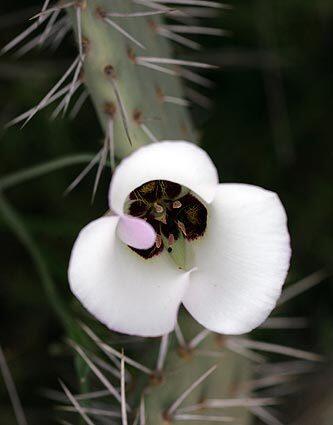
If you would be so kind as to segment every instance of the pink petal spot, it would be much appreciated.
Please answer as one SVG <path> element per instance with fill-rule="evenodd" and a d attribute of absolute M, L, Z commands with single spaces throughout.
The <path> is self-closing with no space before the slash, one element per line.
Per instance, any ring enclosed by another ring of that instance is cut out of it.
<path fill-rule="evenodd" d="M 156 235 L 155 231 L 151 225 L 145 221 L 145 220 L 127 215 L 123 215 L 119 217 L 119 221 L 117 227 L 117 235 L 125 244 L 137 249 L 147 249 L 151 248 L 154 244 L 156 240 Z"/>

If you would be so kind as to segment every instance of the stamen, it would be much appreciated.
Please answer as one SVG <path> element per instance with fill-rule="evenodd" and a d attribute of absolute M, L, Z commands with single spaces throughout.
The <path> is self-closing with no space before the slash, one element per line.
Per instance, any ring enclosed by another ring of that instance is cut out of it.
<path fill-rule="evenodd" d="M 157 234 L 156 237 L 156 241 L 155 243 L 157 248 L 159 249 L 161 247 L 162 243 L 162 238 L 160 234 Z"/>
<path fill-rule="evenodd" d="M 168 237 L 168 242 L 171 247 L 174 243 L 175 241 L 175 238 L 173 234 L 170 234 Z"/>
<path fill-rule="evenodd" d="M 158 213 L 163 213 L 164 209 L 163 206 L 159 205 L 160 204 L 155 204 L 155 211 Z"/>
<path fill-rule="evenodd" d="M 185 226 L 181 221 L 178 221 L 177 224 L 178 227 L 184 235 L 185 236 L 187 236 L 187 234 Z"/>
<path fill-rule="evenodd" d="M 181 208 L 182 204 L 181 202 L 177 200 L 178 201 L 174 201 L 172 205 L 172 206 L 174 209 L 178 209 Z"/>
<path fill-rule="evenodd" d="M 163 217 L 155 218 L 155 219 L 162 222 L 163 224 L 167 224 L 167 220 L 165 215 L 161 216 Z"/>

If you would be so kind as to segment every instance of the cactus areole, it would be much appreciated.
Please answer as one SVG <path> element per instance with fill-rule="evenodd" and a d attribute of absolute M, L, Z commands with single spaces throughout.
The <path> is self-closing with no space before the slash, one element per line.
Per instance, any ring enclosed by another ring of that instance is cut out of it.
<path fill-rule="evenodd" d="M 285 211 L 277 195 L 259 187 L 242 184 L 219 184 L 216 168 L 205 151 L 191 143 L 179 141 L 166 141 L 142 147 L 121 162 L 115 171 L 110 186 L 109 203 L 112 213 L 90 223 L 83 229 L 74 245 L 69 266 L 69 279 L 72 291 L 88 310 L 111 329 L 124 333 L 151 336 L 162 335 L 174 330 L 179 306 L 181 302 L 197 321 L 212 331 L 228 334 L 239 334 L 248 332 L 262 323 L 275 306 L 288 270 L 291 251 Z"/>

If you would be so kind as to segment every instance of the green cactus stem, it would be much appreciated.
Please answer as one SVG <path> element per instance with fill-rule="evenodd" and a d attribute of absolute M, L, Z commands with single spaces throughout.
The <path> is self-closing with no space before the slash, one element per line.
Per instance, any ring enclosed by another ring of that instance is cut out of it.
<path fill-rule="evenodd" d="M 151 10 L 143 6 L 139 7 L 131 0 L 90 0 L 78 2 L 75 8 L 70 8 L 69 12 L 79 45 L 83 62 L 83 78 L 92 99 L 101 124 L 106 133 L 110 119 L 113 123 L 113 137 L 116 157 L 120 159 L 139 147 L 155 140 L 185 139 L 196 142 L 196 138 L 188 111 L 179 74 L 180 69 L 170 65 L 159 65 L 141 61 L 140 57 L 151 58 L 172 58 L 172 52 L 169 42 L 157 31 L 162 25 L 162 15 L 126 17 L 111 17 L 113 13 L 130 14 L 137 11 Z"/>

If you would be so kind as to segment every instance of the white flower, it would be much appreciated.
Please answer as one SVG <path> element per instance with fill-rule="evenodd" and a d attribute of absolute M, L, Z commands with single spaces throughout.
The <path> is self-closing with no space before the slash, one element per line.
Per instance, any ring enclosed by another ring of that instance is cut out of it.
<path fill-rule="evenodd" d="M 188 142 L 168 141 L 142 147 L 120 163 L 115 172 L 110 185 L 109 203 L 113 213 L 93 221 L 82 230 L 73 248 L 69 268 L 69 280 L 72 291 L 86 308 L 98 319 L 111 329 L 124 333 L 145 336 L 158 336 L 173 331 L 179 306 L 181 302 L 195 319 L 205 327 L 218 333 L 231 334 L 246 333 L 261 324 L 275 307 L 288 270 L 291 252 L 285 211 L 277 195 L 259 187 L 242 184 L 219 184 L 217 171 L 208 155 L 200 148 Z"/>

